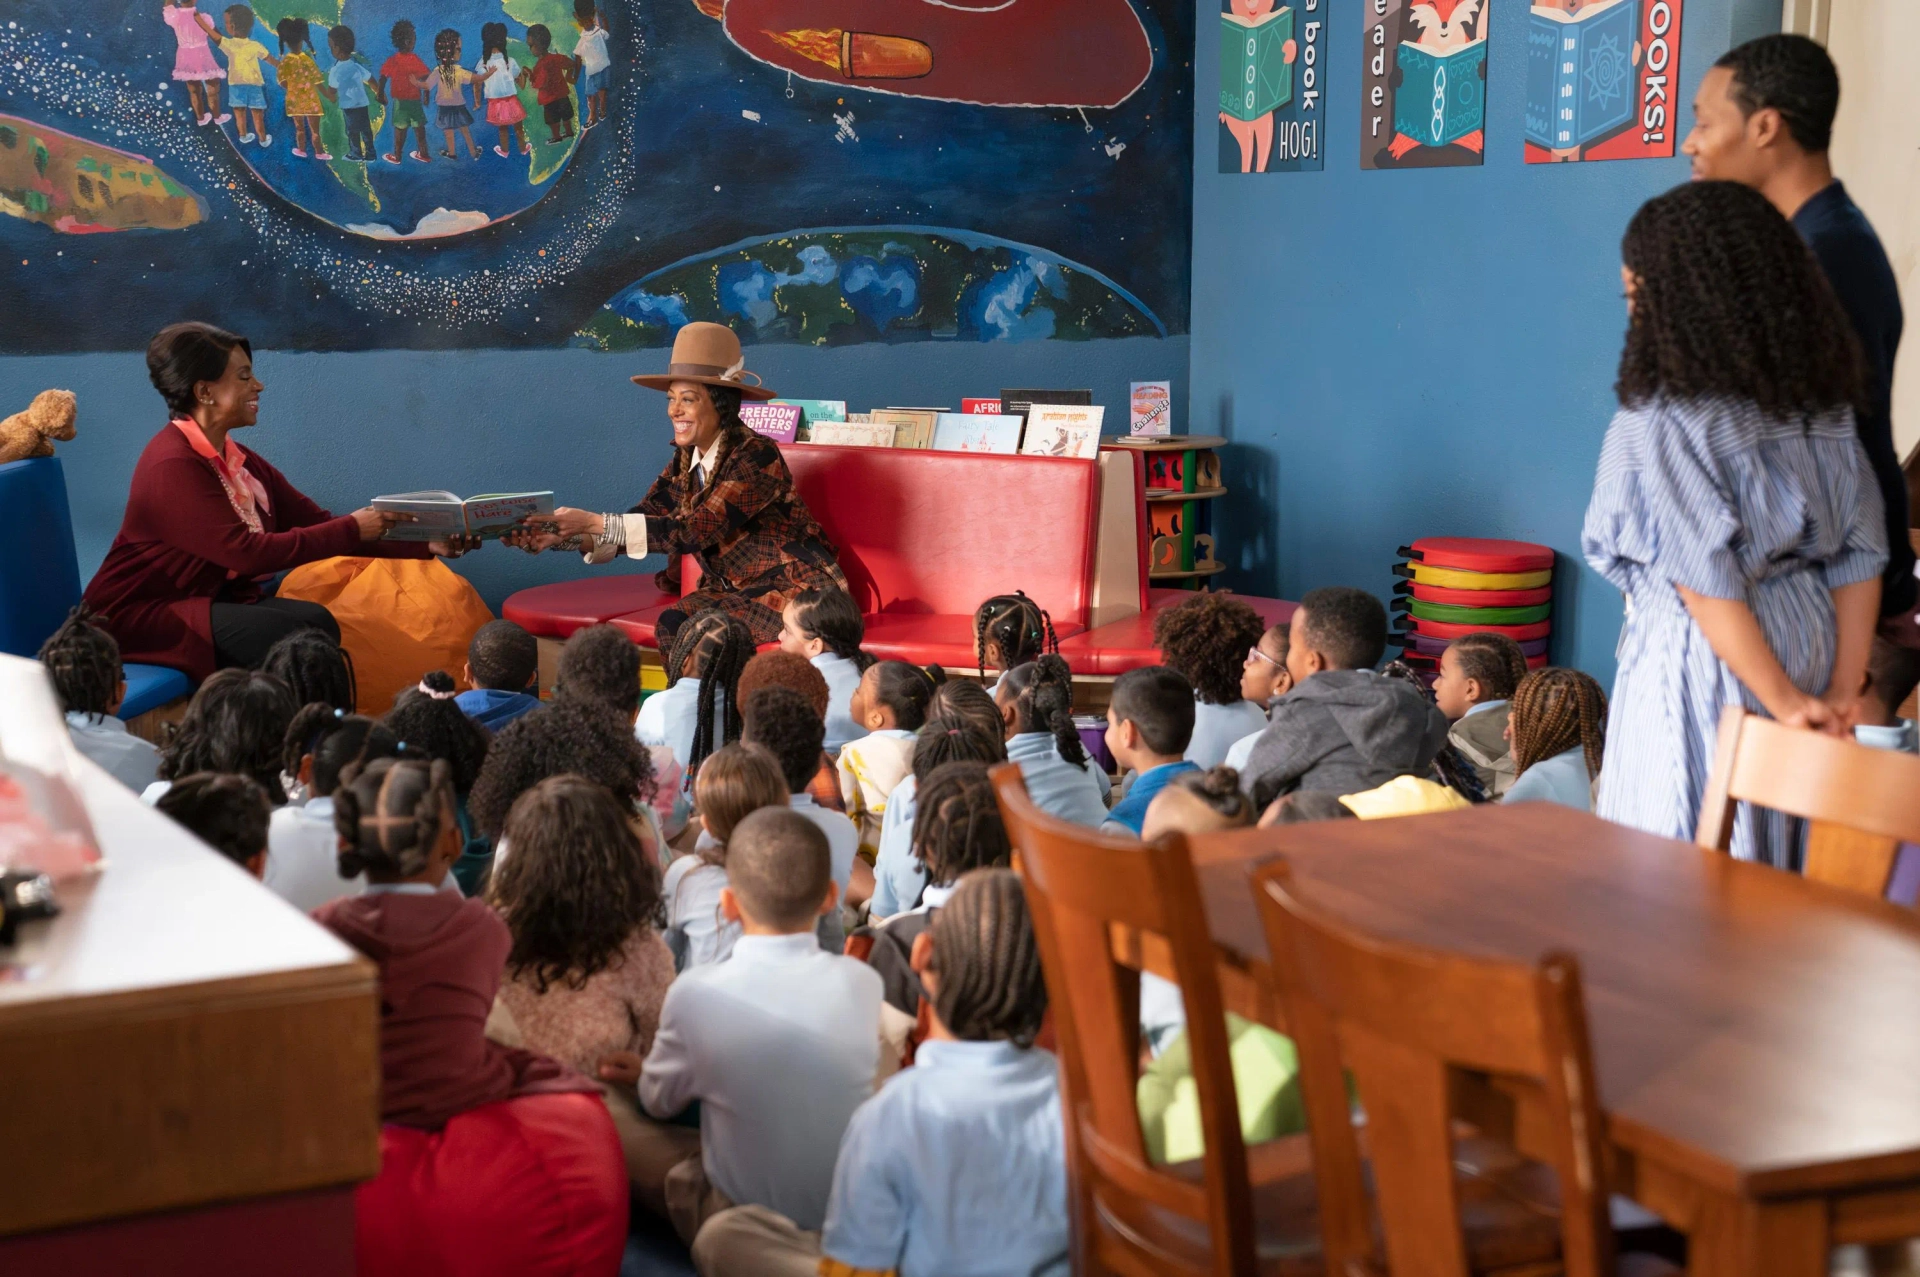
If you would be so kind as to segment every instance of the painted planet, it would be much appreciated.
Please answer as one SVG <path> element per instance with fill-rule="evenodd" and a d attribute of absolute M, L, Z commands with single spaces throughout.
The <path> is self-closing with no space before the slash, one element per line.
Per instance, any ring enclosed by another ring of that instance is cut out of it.
<path fill-rule="evenodd" d="M 871 341 L 1001 341 L 1166 336 L 1165 326 L 1143 303 L 1103 274 L 1042 249 L 968 231 L 920 226 L 804 230 L 736 244 L 665 266 L 620 291 L 577 333 L 575 342 L 607 351 L 667 346 L 683 324 L 701 320 L 730 324 L 746 340 L 831 346 Z"/>
<path fill-rule="evenodd" d="M 330 160 L 292 155 L 297 139 L 274 66 L 262 64 L 269 144 L 242 139 L 242 114 L 223 128 L 240 157 L 266 185 L 289 202 L 341 229 L 376 239 L 421 239 L 460 234 L 509 218 L 533 206 L 549 190 L 576 150 L 579 113 L 575 104 L 575 137 L 553 138 L 532 85 L 520 86 L 517 97 L 526 119 L 519 125 L 531 150 L 523 155 L 516 137 L 503 142 L 500 128 L 488 123 L 484 106 L 474 111 L 470 131 L 477 159 L 459 133 L 454 134 L 455 156 L 448 158 L 431 85 L 424 89 L 419 101 L 427 123 L 425 145 L 412 127 L 399 162 L 385 159 L 396 150 L 392 80 L 385 105 L 370 93 L 369 116 L 376 142 L 372 159 L 358 159 L 349 148 L 345 118 L 337 104 L 322 100 L 321 137 Z M 327 32 L 340 24 L 354 32 L 354 58 L 377 79 L 395 52 L 391 28 L 402 18 L 417 26 L 414 54 L 431 69 L 436 65 L 436 35 L 447 28 L 461 36 L 459 65 L 470 71 L 480 62 L 483 24 L 502 21 L 508 28 L 508 56 L 529 72 L 536 60 L 526 47 L 526 28 L 537 23 L 549 28 L 552 52 L 570 57 L 577 36 L 570 0 L 440 0 L 426 12 L 402 0 L 254 0 L 257 23 L 251 36 L 276 57 L 282 56 L 274 25 L 284 16 L 307 18 L 312 32 L 312 54 L 323 76 L 336 65 Z M 200 10 L 224 32 L 224 4 L 201 0 Z"/>

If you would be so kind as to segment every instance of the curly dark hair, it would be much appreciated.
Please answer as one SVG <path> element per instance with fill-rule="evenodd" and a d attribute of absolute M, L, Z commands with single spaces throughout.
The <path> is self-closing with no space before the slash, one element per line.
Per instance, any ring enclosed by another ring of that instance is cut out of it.
<path fill-rule="evenodd" d="M 157 776 L 167 781 L 204 771 L 247 775 L 258 781 L 276 807 L 287 800 L 280 780 L 283 740 L 298 708 L 287 685 L 278 678 L 256 671 L 232 668 L 214 672 L 195 692 L 182 719 L 162 747 Z"/>
<path fill-rule="evenodd" d="M 335 829 L 339 839 L 338 874 L 347 880 L 365 873 L 375 880 L 390 881 L 415 877 L 427 868 L 435 846 L 455 816 L 450 767 L 445 763 L 398 759 L 379 759 L 363 767 L 349 766 L 334 796 Z"/>
<path fill-rule="evenodd" d="M 455 682 L 445 671 L 431 671 L 422 678 L 418 686 L 401 691 L 383 722 L 405 746 L 401 756 L 444 760 L 451 766 L 454 789 L 461 794 L 469 793 L 480 775 L 491 741 L 487 730 L 465 714 L 454 701 Z"/>
<path fill-rule="evenodd" d="M 1520 683 L 1513 696 L 1510 717 L 1513 760 L 1517 770 L 1523 772 L 1537 762 L 1575 748 L 1582 748 L 1590 780 L 1599 776 L 1603 759 L 1607 705 L 1605 694 L 1596 680 L 1579 670 L 1549 666 L 1530 672 Z"/>
<path fill-rule="evenodd" d="M 1205 703 L 1228 706 L 1241 700 L 1240 682 L 1247 651 L 1260 643 L 1266 627 L 1259 615 L 1247 604 L 1224 593 L 1201 593 L 1158 615 L 1153 625 L 1153 640 L 1167 666 L 1183 674 Z"/>
<path fill-rule="evenodd" d="M 1017 732 L 1044 732 L 1053 736 L 1057 750 L 1063 759 L 1074 766 L 1083 766 L 1088 756 L 1073 720 L 1071 670 L 1063 658 L 1050 654 L 1008 670 L 997 685 L 994 694 L 996 704 L 1004 702 L 1014 706 Z"/>
<path fill-rule="evenodd" d="M 794 654 L 775 650 L 757 653 L 742 668 L 736 684 L 736 691 L 743 704 L 760 688 L 774 686 L 787 687 L 801 694 L 824 719 L 830 700 L 830 690 L 824 677 L 807 658 Z"/>
<path fill-rule="evenodd" d="M 578 629 L 563 646 L 555 672 L 555 695 L 595 701 L 631 718 L 640 704 L 640 660 L 638 648 L 626 634 L 611 624 L 599 624 Z"/>
<path fill-rule="evenodd" d="M 746 726 L 742 736 L 743 741 L 763 747 L 778 761 L 790 793 L 802 793 L 819 769 L 824 739 L 824 722 L 802 695 L 788 687 L 763 687 L 753 694 L 746 707 Z"/>
<path fill-rule="evenodd" d="M 46 670 L 63 712 L 79 712 L 99 719 L 114 712 L 123 671 L 118 644 L 112 634 L 98 624 L 98 619 L 82 605 L 74 607 L 60 627 L 40 647 L 36 657 Z"/>
<path fill-rule="evenodd" d="M 629 939 L 659 919 L 661 873 L 630 825 L 627 811 L 600 785 L 573 774 L 546 778 L 515 800 L 503 830 L 512 852 L 492 875 L 487 898 L 502 915 L 513 937 L 506 968 L 513 977 L 530 977 L 537 994 L 558 983 L 579 990 L 598 972 L 619 966 Z"/>
<path fill-rule="evenodd" d="M 1864 359 L 1852 325 L 1810 250 L 1779 211 L 1759 192 L 1730 181 L 1691 182 L 1650 200 L 1633 216 L 1622 243 L 1623 262 L 1635 280 L 1616 390 L 1621 404 L 1635 408 L 1662 396 L 1685 399 L 1715 397 L 1754 404 L 1770 418 L 1789 419 L 1866 402 Z"/>
<path fill-rule="evenodd" d="M 983 761 L 952 761 L 937 766 L 917 787 L 912 843 L 912 857 L 925 868 L 930 884 L 950 884 L 972 869 L 1009 865 L 1013 850 Z"/>
<path fill-rule="evenodd" d="M 266 793 L 256 781 L 242 775 L 202 772 L 177 779 L 155 803 L 155 807 L 234 863 L 243 867 L 267 850 L 271 809 Z"/>
<path fill-rule="evenodd" d="M 863 673 L 876 660 L 859 647 L 864 637 L 864 619 L 857 604 L 848 592 L 835 585 L 807 589 L 794 597 L 790 605 L 796 627 L 805 638 L 821 640 L 832 654 L 853 661 Z"/>
<path fill-rule="evenodd" d="M 980 869 L 963 876 L 953 896 L 936 913 L 930 929 L 934 940 L 930 968 L 935 977 L 934 1010 L 943 1025 L 962 1041 L 1008 1040 L 1021 1047 L 1031 1046 L 1038 1035 L 1047 1009 L 1047 990 L 1036 940 L 1021 881 L 1010 869 Z"/>
<path fill-rule="evenodd" d="M 603 705 L 561 698 L 510 723 L 494 738 L 468 800 L 468 813 L 479 830 L 492 838 L 502 830 L 513 804 L 521 794 L 549 776 L 572 773 L 601 785 L 628 811 L 653 798 L 655 785 L 650 756 L 637 741 L 630 723 Z"/>
<path fill-rule="evenodd" d="M 1004 762 L 1007 758 L 1005 738 L 997 728 L 990 729 L 979 719 L 943 716 L 930 719 L 916 734 L 912 766 L 917 785 L 924 785 L 933 771 L 946 764 L 958 761 L 973 761 L 985 764 Z"/>
<path fill-rule="evenodd" d="M 980 604 L 975 613 L 976 658 L 980 675 L 984 677 L 987 667 L 987 647 L 990 642 L 998 649 L 1002 669 L 1034 660 L 1042 654 L 1058 652 L 1059 642 L 1048 613 L 1021 590 L 1012 594 L 995 596 Z"/>
<path fill-rule="evenodd" d="M 350 654 L 337 642 L 318 628 L 307 626 L 290 633 L 273 644 L 260 666 L 262 672 L 273 675 L 287 684 L 299 705 L 324 702 L 349 714 L 357 708 L 357 684 Z"/>
<path fill-rule="evenodd" d="M 469 644 L 467 662 L 475 683 L 481 688 L 526 693 L 534 682 L 538 667 L 538 644 L 536 638 L 515 622 L 501 618 L 480 627 Z"/>
<path fill-rule="evenodd" d="M 1840 78 L 1831 57 L 1821 45 L 1804 35 L 1781 33 L 1750 40 L 1721 56 L 1714 65 L 1731 71 L 1730 95 L 1747 118 L 1760 109 L 1777 109 L 1789 134 L 1804 151 L 1817 154 L 1828 151 L 1841 91 Z"/>

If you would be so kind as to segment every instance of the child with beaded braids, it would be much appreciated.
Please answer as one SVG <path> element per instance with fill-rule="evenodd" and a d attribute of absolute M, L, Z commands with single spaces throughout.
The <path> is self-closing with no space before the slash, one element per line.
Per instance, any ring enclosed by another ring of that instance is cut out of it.
<path fill-rule="evenodd" d="M 1003 720 L 1008 759 L 1019 764 L 1030 797 L 1042 812 L 1095 829 L 1106 820 L 1110 783 L 1103 769 L 1087 753 L 1073 720 L 1071 671 L 1062 657 L 1046 655 L 1011 669 L 998 681 L 993 696 Z"/>
<path fill-rule="evenodd" d="M 826 716 L 826 750 L 835 756 L 844 744 L 866 733 L 852 716 L 851 701 L 862 676 L 875 660 L 859 647 L 864 637 L 864 619 L 850 594 L 834 585 L 804 590 L 783 609 L 779 649 L 805 658 L 825 677 L 831 695 Z"/>
<path fill-rule="evenodd" d="M 1059 643 L 1048 614 L 1021 590 L 1011 594 L 991 597 L 979 606 L 975 614 L 976 657 L 980 675 L 984 679 L 988 669 L 1004 670 L 1058 650 Z"/>
<path fill-rule="evenodd" d="M 98 626 L 84 607 L 77 607 L 39 649 L 38 656 L 61 703 L 74 747 L 137 794 L 154 783 L 161 755 L 152 744 L 128 732 L 125 722 L 114 716 L 126 694 L 118 643 L 108 631 Z"/>
<path fill-rule="evenodd" d="M 437 889 L 461 851 L 449 763 L 382 759 L 346 768 L 334 797 L 340 875 L 367 875 L 366 893 L 330 902 L 314 912 L 315 919 L 379 966 L 382 1122 L 436 1131 L 462 1111 L 528 1094 L 572 1091 L 597 1092 L 597 1085 L 545 1056 L 494 1044 L 483 1032 L 514 943 L 506 925 L 488 905 Z"/>
<path fill-rule="evenodd" d="M 866 735 L 847 743 L 840 753 L 837 766 L 843 810 L 854 822 L 859 836 L 858 853 L 870 865 L 876 858 L 888 796 L 912 770 L 915 734 L 924 725 L 934 689 L 946 678 L 938 665 L 924 669 L 904 662 L 888 660 L 870 666 L 863 675 L 850 704 L 853 721 Z"/>
<path fill-rule="evenodd" d="M 1165 665 L 1184 676 L 1195 689 L 1195 722 L 1184 758 L 1204 770 L 1221 764 L 1233 744 L 1267 727 L 1266 706 L 1246 700 L 1241 693 L 1244 666 L 1258 650 L 1266 630 L 1258 614 L 1244 602 L 1225 594 L 1202 592 L 1161 614 L 1155 621 L 1152 635 Z"/>
<path fill-rule="evenodd" d="M 1558 667 L 1544 667 L 1523 677 L 1512 697 L 1509 730 L 1513 759 L 1518 775 L 1502 801 L 1552 801 L 1584 811 L 1592 811 L 1594 786 L 1600 775 L 1606 731 L 1607 700 L 1598 683 L 1582 671 Z"/>
<path fill-rule="evenodd" d="M 982 869 L 966 875 L 912 950 L 931 1008 L 929 1038 L 919 1046 L 914 1067 L 896 1074 L 854 1112 L 841 1142 L 823 1232 L 815 1234 L 764 1208 L 743 1208 L 713 1216 L 694 1247 L 703 1272 L 751 1272 L 772 1277 L 892 1273 L 907 1277 L 960 1273 L 1065 1273 L 1070 1259 L 1064 1136 L 1055 1057 L 1034 1046 L 1048 1003 L 1037 946 L 1020 881 L 1009 869 Z"/>
<path fill-rule="evenodd" d="M 933 702 L 940 715 L 929 719 L 916 735 L 912 772 L 899 783 L 889 797 L 874 871 L 875 883 L 868 916 L 879 921 L 917 905 L 928 878 L 913 849 L 917 823 L 918 789 L 937 767 L 949 762 L 974 761 L 989 765 L 1008 760 L 1007 747 L 1001 733 L 999 712 L 991 699 L 977 683 L 955 681 L 940 685 Z"/>
<path fill-rule="evenodd" d="M 376 759 L 393 757 L 400 753 L 400 742 L 390 729 L 367 717 L 343 712 L 322 701 L 303 706 L 284 735 L 282 771 L 298 780 L 309 796 L 304 802 L 275 809 L 270 819 L 265 885 L 299 909 L 309 912 L 332 900 L 362 892 L 366 885 L 364 877 L 343 878 L 339 872 L 334 796 L 342 773 L 350 766 L 364 767 Z"/>
<path fill-rule="evenodd" d="M 740 671 L 756 652 L 756 639 L 743 621 L 715 608 L 699 613 L 678 628 L 664 660 L 669 686 L 642 703 L 634 731 L 643 745 L 668 747 L 691 783 L 701 761 L 721 745 L 739 740 L 742 723 L 736 688 Z"/>

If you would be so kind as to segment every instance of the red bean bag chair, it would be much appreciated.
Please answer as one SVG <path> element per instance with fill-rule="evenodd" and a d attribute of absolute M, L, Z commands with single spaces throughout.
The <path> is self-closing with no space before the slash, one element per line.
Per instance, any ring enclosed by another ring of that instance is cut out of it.
<path fill-rule="evenodd" d="M 359 1277 L 607 1277 L 617 1274 L 628 1230 L 628 1180 L 619 1139 L 601 1096 L 581 1093 L 528 1095 L 461 1113 L 438 1133 L 391 1125 L 383 1126 L 381 1173 L 357 1191 L 356 1264 Z"/>

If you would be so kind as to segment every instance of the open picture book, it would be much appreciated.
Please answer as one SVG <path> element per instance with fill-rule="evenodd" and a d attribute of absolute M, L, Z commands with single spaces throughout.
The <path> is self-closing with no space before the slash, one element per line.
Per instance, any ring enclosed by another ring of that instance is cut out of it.
<path fill-rule="evenodd" d="M 386 535 L 388 540 L 425 542 L 465 535 L 495 540 L 515 527 L 529 515 L 552 514 L 554 507 L 552 491 L 480 495 L 463 499 L 447 491 L 422 491 L 375 497 L 370 504 L 377 510 L 413 514 L 416 521 L 394 525 Z"/>

